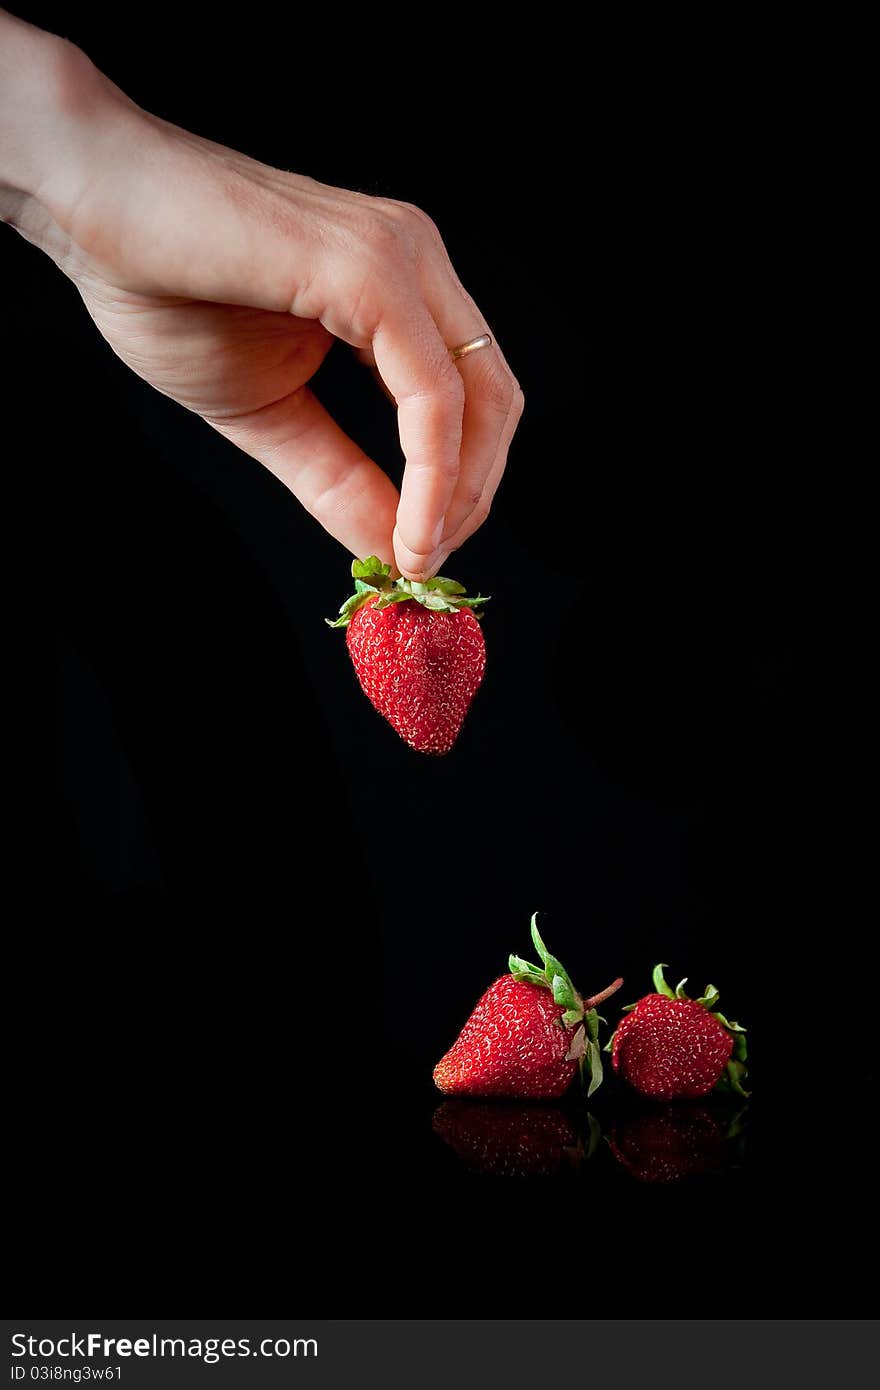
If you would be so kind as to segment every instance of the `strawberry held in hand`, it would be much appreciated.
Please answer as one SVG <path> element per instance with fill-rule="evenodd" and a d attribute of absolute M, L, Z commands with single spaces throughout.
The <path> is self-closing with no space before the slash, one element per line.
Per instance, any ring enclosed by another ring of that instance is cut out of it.
<path fill-rule="evenodd" d="M 568 1089 L 577 1070 L 590 1076 L 588 1096 L 596 1090 L 602 1079 L 602 1064 L 598 1041 L 599 1017 L 594 1007 L 622 985 L 620 978 L 599 994 L 585 1000 L 578 994 L 563 966 L 547 950 L 537 930 L 535 913 L 531 923 L 532 940 L 543 963 L 543 969 L 512 954 L 509 960 L 510 973 L 501 977 L 482 996 L 453 1046 L 436 1066 L 432 1076 L 439 1090 L 447 1094 L 534 1099 L 558 1098 Z"/>
<path fill-rule="evenodd" d="M 356 591 L 341 607 L 339 617 L 328 625 L 347 628 L 347 645 L 360 685 L 374 706 L 411 747 L 425 753 L 443 755 L 452 748 L 485 669 L 485 647 L 476 609 L 489 600 L 483 597 L 468 598 L 462 585 L 439 575 L 422 583 L 406 579 L 390 580 L 390 566 L 373 556 L 351 565 Z"/>
<path fill-rule="evenodd" d="M 690 999 L 684 991 L 685 979 L 673 991 L 665 981 L 663 964 L 656 967 L 652 978 L 657 992 L 648 995 L 626 1009 L 627 1016 L 622 1020 L 605 1049 L 612 1052 L 613 1068 L 636 1090 L 659 1101 L 700 1097 L 715 1089 L 731 1091 L 746 1097 L 741 1083 L 747 1073 L 745 1029 L 712 1009 L 720 994 L 712 984 L 699 999 Z"/>

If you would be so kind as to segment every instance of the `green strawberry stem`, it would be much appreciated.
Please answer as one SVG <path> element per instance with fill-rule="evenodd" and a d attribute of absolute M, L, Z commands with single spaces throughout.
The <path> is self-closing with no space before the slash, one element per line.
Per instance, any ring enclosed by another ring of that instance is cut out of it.
<path fill-rule="evenodd" d="M 489 601 L 488 596 L 467 597 L 465 587 L 450 578 L 436 576 L 423 582 L 400 578 L 392 580 L 390 576 L 391 565 L 382 563 L 376 555 L 352 562 L 351 572 L 355 582 L 355 592 L 341 606 L 336 620 L 324 619 L 331 628 L 346 628 L 355 613 L 369 601 L 375 599 L 374 608 L 382 609 L 396 603 L 413 600 L 430 610 L 442 612 L 456 612 L 466 608 L 471 609 L 477 619 L 482 617 L 481 607 Z"/>
<path fill-rule="evenodd" d="M 623 984 L 622 978 L 617 979 L 605 989 L 586 999 L 579 995 L 562 963 L 547 950 L 537 928 L 537 912 L 531 918 L 531 938 L 543 964 L 543 968 L 512 954 L 509 958 L 509 970 L 515 980 L 529 983 L 550 990 L 555 1003 L 564 1007 L 559 1023 L 567 1029 L 574 1029 L 566 1059 L 578 1061 L 582 1084 L 589 1078 L 587 1094 L 588 1099 L 602 1082 L 603 1066 L 598 1040 L 600 1019 L 595 1006 L 615 993 Z"/>

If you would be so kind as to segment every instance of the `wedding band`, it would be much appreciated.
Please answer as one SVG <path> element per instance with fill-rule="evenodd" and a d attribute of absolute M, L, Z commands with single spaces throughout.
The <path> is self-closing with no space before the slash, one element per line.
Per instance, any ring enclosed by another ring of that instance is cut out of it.
<path fill-rule="evenodd" d="M 483 334 L 449 350 L 453 360 L 456 360 L 464 356 L 481 349 L 492 345 L 492 337 L 488 334 Z"/>

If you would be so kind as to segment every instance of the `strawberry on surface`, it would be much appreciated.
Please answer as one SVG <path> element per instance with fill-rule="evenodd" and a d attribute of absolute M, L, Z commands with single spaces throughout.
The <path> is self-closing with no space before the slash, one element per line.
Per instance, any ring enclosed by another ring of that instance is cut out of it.
<path fill-rule="evenodd" d="M 621 986 L 621 979 L 592 999 L 582 999 L 561 963 L 547 951 L 538 931 L 534 913 L 531 924 L 532 941 L 543 963 L 543 969 L 512 954 L 509 960 L 510 973 L 496 980 L 479 1000 L 455 1043 L 433 1069 L 434 1082 L 443 1093 L 476 1096 L 500 1096 L 523 1099 L 555 1099 L 565 1094 L 577 1072 L 590 1077 L 588 1095 L 595 1091 L 602 1080 L 602 1062 L 598 1042 L 599 1018 L 595 1006 Z"/>
<path fill-rule="evenodd" d="M 481 596 L 467 598 L 463 585 L 439 575 L 422 583 L 405 579 L 390 580 L 390 566 L 373 556 L 351 565 L 357 591 L 342 605 L 338 619 L 327 623 L 332 627 L 345 627 L 347 645 L 358 680 L 373 705 L 409 746 L 421 752 L 442 756 L 452 748 L 471 703 L 483 679 L 486 656 L 478 609 L 488 600 Z"/>
<path fill-rule="evenodd" d="M 731 1091 L 746 1097 L 741 1084 L 747 1073 L 745 1031 L 738 1023 L 730 1022 L 713 1007 L 720 994 L 712 984 L 699 999 L 691 999 L 684 991 L 685 979 L 673 991 L 663 978 L 664 965 L 656 966 L 653 977 L 655 991 L 628 1008 L 605 1050 L 611 1052 L 614 1070 L 637 1091 L 658 1101 L 701 1097 L 715 1089 Z"/>
<path fill-rule="evenodd" d="M 496 981 L 481 997 L 453 1047 L 436 1066 L 433 1074 L 436 1085 L 443 1093 L 479 1096 L 515 1096 L 525 1098 L 559 1098 L 568 1089 L 577 1069 L 577 1060 L 569 1056 L 572 1038 L 561 1022 L 563 1008 L 555 1003 L 549 990 L 517 979 L 508 974 Z"/>

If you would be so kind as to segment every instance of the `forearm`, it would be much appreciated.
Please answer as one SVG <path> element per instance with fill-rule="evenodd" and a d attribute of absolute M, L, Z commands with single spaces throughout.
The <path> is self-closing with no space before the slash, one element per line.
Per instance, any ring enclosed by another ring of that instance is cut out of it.
<path fill-rule="evenodd" d="M 65 67 L 72 67 L 78 59 L 86 61 L 72 45 L 0 11 L 0 186 L 5 191 L 36 197 L 51 165 L 54 150 L 59 142 Z"/>
<path fill-rule="evenodd" d="M 114 89 L 82 51 L 68 41 L 38 29 L 0 10 L 0 217 L 53 255 L 58 250 L 51 230 L 59 209 L 74 202 L 89 159 L 94 157 L 96 139 L 105 121 L 104 114 Z"/>

